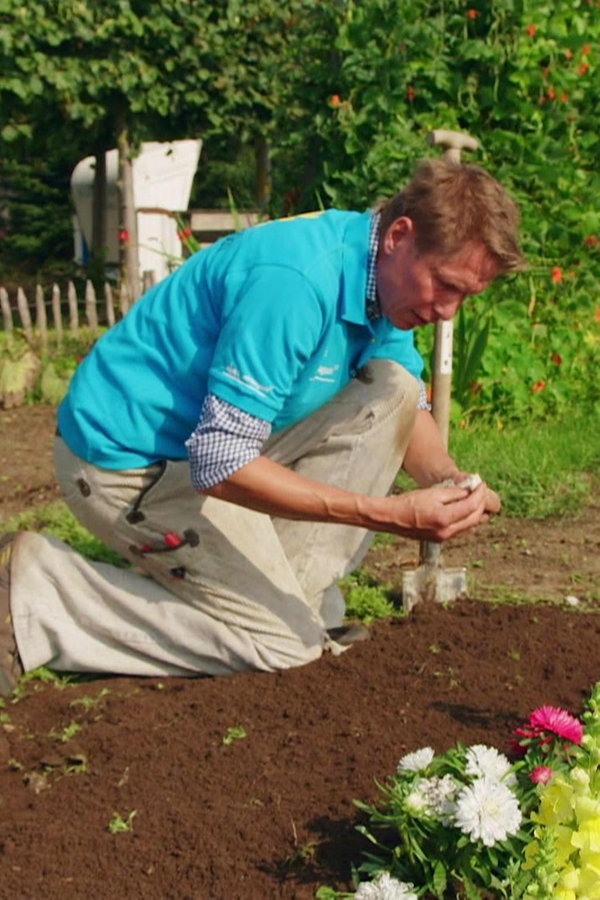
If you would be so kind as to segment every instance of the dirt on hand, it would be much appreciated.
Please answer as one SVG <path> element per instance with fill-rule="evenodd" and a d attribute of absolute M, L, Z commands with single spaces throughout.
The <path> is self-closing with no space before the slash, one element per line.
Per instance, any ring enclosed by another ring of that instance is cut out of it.
<path fill-rule="evenodd" d="M 366 842 L 354 828 L 361 818 L 352 800 L 376 801 L 376 784 L 394 771 L 400 755 L 428 744 L 441 752 L 458 742 L 485 743 L 507 752 L 512 731 L 535 707 L 550 703 L 578 714 L 599 674 L 600 618 L 594 608 L 600 582 L 600 515 L 596 505 L 569 519 L 532 522 L 501 517 L 475 534 L 443 546 L 446 565 L 467 565 L 472 597 L 444 608 L 436 605 L 417 606 L 407 618 L 374 624 L 370 640 L 306 666 L 274 674 L 243 673 L 229 677 L 188 679 L 101 678 L 64 687 L 31 682 L 23 698 L 0 709 L 0 897 L 28 900 L 107 900 L 143 897 L 153 900 L 309 900 L 320 885 L 351 889 L 351 864 L 360 863 Z M 1 520 L 58 497 L 52 469 L 53 408 L 31 407 L 0 412 Z M 400 584 L 403 569 L 417 565 L 418 548 L 410 541 L 379 544 L 368 556 L 367 569 L 384 583 Z M 551 603 L 528 605 L 482 603 L 504 594 L 547 598 Z"/>

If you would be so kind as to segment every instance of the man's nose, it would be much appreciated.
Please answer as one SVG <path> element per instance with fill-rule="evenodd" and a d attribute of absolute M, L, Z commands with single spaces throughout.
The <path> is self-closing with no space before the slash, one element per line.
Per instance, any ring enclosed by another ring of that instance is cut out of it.
<path fill-rule="evenodd" d="M 464 296 L 461 296 L 448 300 L 436 303 L 434 306 L 435 319 L 440 320 L 447 321 L 452 319 L 460 307 L 464 299 Z"/>

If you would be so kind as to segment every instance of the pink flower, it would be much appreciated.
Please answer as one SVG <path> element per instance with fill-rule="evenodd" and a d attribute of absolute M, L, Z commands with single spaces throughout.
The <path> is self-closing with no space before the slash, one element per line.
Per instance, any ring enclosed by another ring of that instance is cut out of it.
<path fill-rule="evenodd" d="M 580 721 L 565 710 L 561 708 L 546 705 L 537 709 L 531 714 L 529 722 L 532 727 L 540 731 L 548 731 L 553 733 L 563 739 L 568 740 L 576 744 L 580 744 L 583 737 L 583 727 Z"/>
<path fill-rule="evenodd" d="M 548 742 L 553 735 L 576 744 L 580 744 L 583 736 L 583 727 L 580 721 L 563 709 L 556 707 L 545 705 L 533 711 L 524 727 L 519 729 L 515 729 L 515 733 L 521 737 L 531 739 L 541 739 L 542 743 Z"/>
<path fill-rule="evenodd" d="M 536 784 L 547 784 L 551 779 L 553 775 L 553 770 L 550 766 L 538 765 L 529 774 L 530 780 Z"/>

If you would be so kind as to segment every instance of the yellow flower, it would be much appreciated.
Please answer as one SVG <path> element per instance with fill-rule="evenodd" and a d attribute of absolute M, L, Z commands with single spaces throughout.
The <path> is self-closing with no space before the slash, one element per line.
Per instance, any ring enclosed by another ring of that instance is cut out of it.
<path fill-rule="evenodd" d="M 542 794 L 539 813 L 531 815 L 533 819 L 543 825 L 550 826 L 567 821 L 572 817 L 573 809 L 574 792 L 572 787 L 562 775 L 557 775 L 545 788 Z"/>
<path fill-rule="evenodd" d="M 573 864 L 569 864 L 561 872 L 557 885 L 557 890 L 570 891 L 576 892 L 580 885 L 580 877 L 579 870 Z"/>
<path fill-rule="evenodd" d="M 574 767 L 570 773 L 570 780 L 576 792 L 580 794 L 586 793 L 588 791 L 590 782 L 589 776 L 585 770 L 580 767 Z"/>
<path fill-rule="evenodd" d="M 597 819 L 600 815 L 600 800 L 588 795 L 576 797 L 573 803 L 575 815 L 578 821 L 582 821 L 592 819 Z"/>
<path fill-rule="evenodd" d="M 580 896 L 586 898 L 586 900 L 600 900 L 600 857 L 596 860 L 595 864 L 591 864 L 585 860 L 582 854 L 582 865 L 580 871 L 579 884 Z"/>
<path fill-rule="evenodd" d="M 525 860 L 522 866 L 525 871 L 533 868 L 536 864 L 536 859 L 539 853 L 540 845 L 538 841 L 534 840 L 529 843 L 524 849 L 524 854 Z"/>
<path fill-rule="evenodd" d="M 556 864 L 559 868 L 566 864 L 569 858 L 574 852 L 572 840 L 573 836 L 573 830 L 567 826 L 561 825 L 555 825 L 552 830 L 555 837 L 555 852 Z"/>
<path fill-rule="evenodd" d="M 580 817 L 580 823 L 579 827 L 572 835 L 571 840 L 572 846 L 582 850 L 589 850 L 596 854 L 600 853 L 600 817 L 592 818 L 587 818 Z"/>
<path fill-rule="evenodd" d="M 574 890 L 568 889 L 564 889 L 557 886 L 554 892 L 554 900 L 578 900 L 577 896 Z"/>

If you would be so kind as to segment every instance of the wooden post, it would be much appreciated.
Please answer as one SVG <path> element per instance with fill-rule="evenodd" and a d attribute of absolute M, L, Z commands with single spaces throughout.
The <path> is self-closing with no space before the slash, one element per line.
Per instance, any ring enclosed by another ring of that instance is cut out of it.
<path fill-rule="evenodd" d="M 143 275 L 143 293 L 150 289 L 156 282 L 156 275 L 154 270 L 144 270 Z"/>
<path fill-rule="evenodd" d="M 23 290 L 20 286 L 17 291 L 17 304 L 21 321 L 25 335 L 28 341 L 32 341 L 33 337 L 32 322 L 27 299 Z"/>
<path fill-rule="evenodd" d="M 97 331 L 98 325 L 97 306 L 96 293 L 92 281 L 88 279 L 85 286 L 85 304 L 86 318 L 88 325 L 92 331 Z"/>
<path fill-rule="evenodd" d="M 61 310 L 61 303 L 60 290 L 58 285 L 54 282 L 52 289 L 52 315 L 54 328 L 56 333 L 57 341 L 60 344 L 62 340 L 63 330 Z"/>
<path fill-rule="evenodd" d="M 12 313 L 8 296 L 6 289 L 2 286 L 0 289 L 0 307 L 2 315 L 4 331 L 8 334 L 12 334 L 13 330 L 13 320 Z"/>
<path fill-rule="evenodd" d="M 119 305 L 121 316 L 124 317 L 128 311 L 130 306 L 130 299 L 129 286 L 127 280 L 122 280 L 120 284 L 119 293 Z"/>
<path fill-rule="evenodd" d="M 42 349 L 46 351 L 48 344 L 48 336 L 47 317 L 44 299 L 44 293 L 41 285 L 37 283 L 35 295 L 36 309 L 36 326 L 40 335 Z"/>
<path fill-rule="evenodd" d="M 92 229 L 91 252 L 94 271 L 104 273 L 104 261 L 106 257 L 107 238 L 106 229 L 107 184 L 106 171 L 106 154 L 103 148 L 98 148 L 95 153 L 95 161 L 92 206 Z"/>
<path fill-rule="evenodd" d="M 67 296 L 69 308 L 69 325 L 70 331 L 74 334 L 78 333 L 79 326 L 78 303 L 77 295 L 74 283 L 71 280 L 68 285 L 68 289 Z"/>
<path fill-rule="evenodd" d="M 127 281 L 130 301 L 134 302 L 139 298 L 141 291 L 137 226 L 137 217 L 134 201 L 133 174 L 133 152 L 130 144 L 126 116 L 123 110 L 117 110 L 117 142 L 119 166 L 119 176 L 118 183 L 120 195 L 120 226 L 122 237 L 120 242 L 121 250 L 121 281 Z"/>
<path fill-rule="evenodd" d="M 112 288 L 109 282 L 105 282 L 104 289 L 107 323 L 109 328 L 113 327 L 115 323 L 115 314 L 113 296 Z"/>

